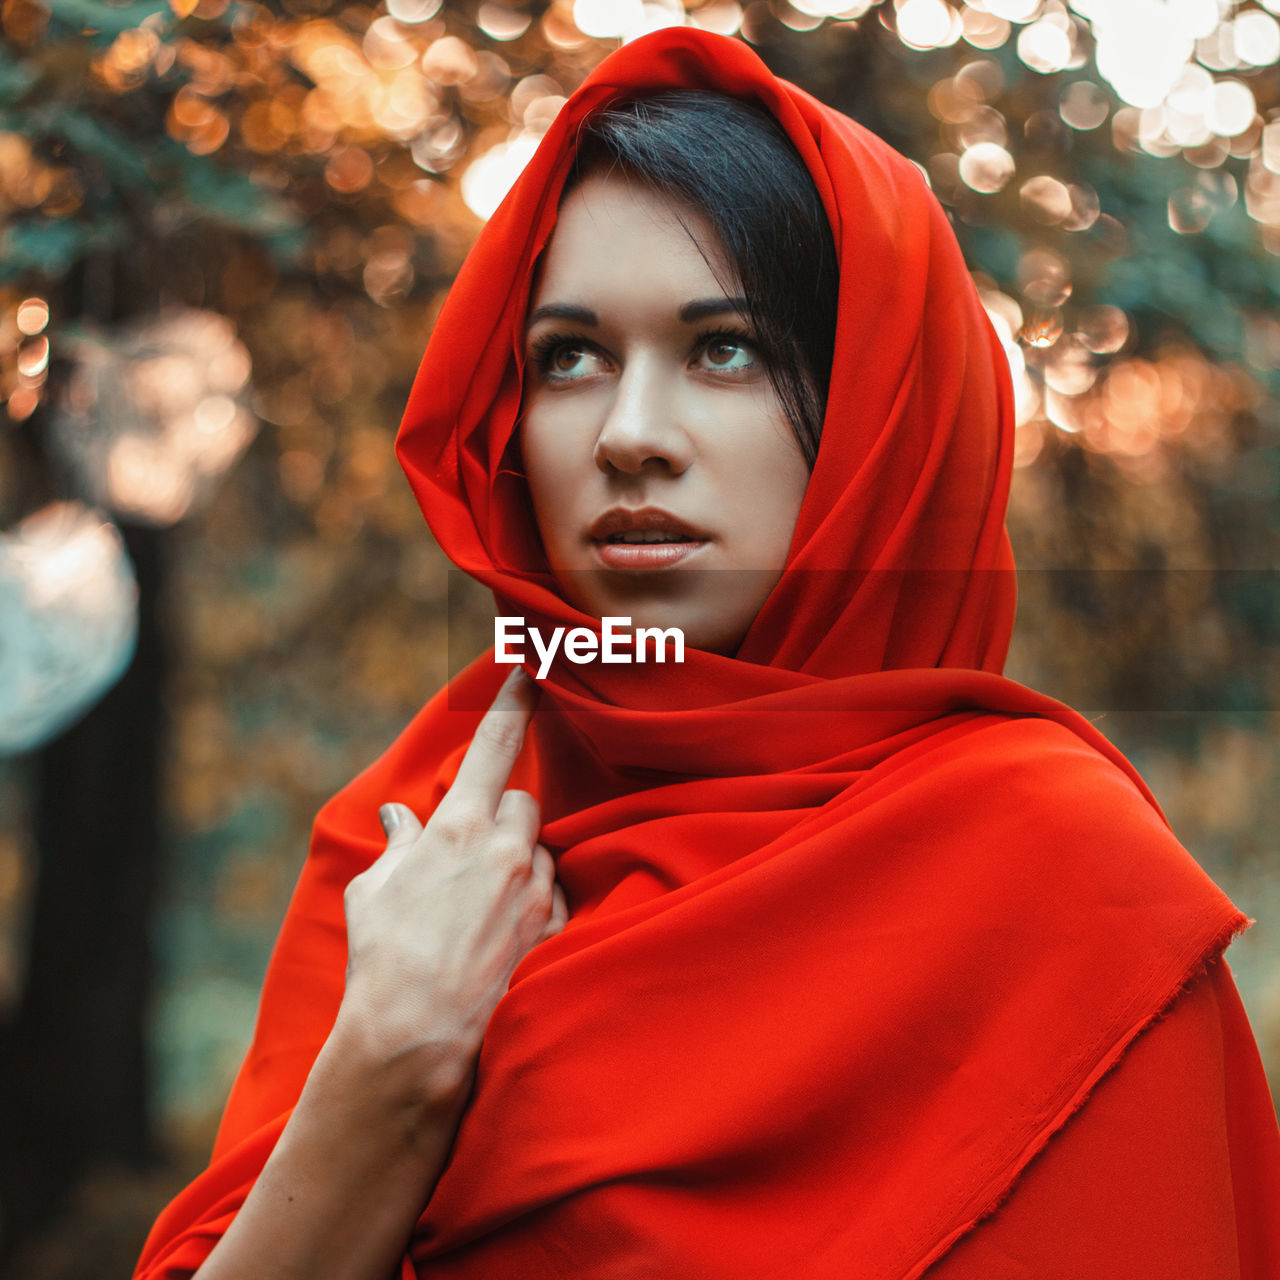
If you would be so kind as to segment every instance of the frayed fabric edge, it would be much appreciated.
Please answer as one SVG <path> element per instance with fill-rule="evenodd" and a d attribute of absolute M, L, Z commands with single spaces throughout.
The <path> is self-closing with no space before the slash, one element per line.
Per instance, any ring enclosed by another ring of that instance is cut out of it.
<path fill-rule="evenodd" d="M 1209 971 L 1209 966 L 1222 960 L 1227 949 L 1235 939 L 1256 923 L 1256 919 L 1240 913 L 1214 936 L 1174 988 L 1153 1012 L 1145 1016 L 1118 1039 L 1088 1075 L 1072 1098 L 1036 1134 L 1012 1164 L 1013 1170 L 1004 1186 L 983 1209 L 937 1242 L 928 1253 L 903 1274 L 902 1280 L 918 1280 L 960 1240 L 999 1210 L 1015 1191 L 1024 1172 L 1088 1100 L 1096 1086 L 1119 1065 L 1128 1049 L 1143 1033 L 1166 1017 L 1184 994 Z"/>

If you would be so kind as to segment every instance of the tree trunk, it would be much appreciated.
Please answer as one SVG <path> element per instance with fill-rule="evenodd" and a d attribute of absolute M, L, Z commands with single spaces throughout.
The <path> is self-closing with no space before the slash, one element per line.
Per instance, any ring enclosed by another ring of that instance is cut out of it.
<path fill-rule="evenodd" d="M 164 723 L 164 640 L 161 617 L 162 533 L 126 526 L 122 532 L 137 575 L 140 595 L 138 648 L 125 675 L 82 719 L 42 750 L 36 762 L 34 815 L 37 874 L 24 993 L 15 1019 L 0 1035 L 0 1195 L 1 1252 L 7 1256 L 55 1213 L 80 1174 L 98 1161 L 142 1164 L 152 1156 L 153 1132 L 148 1108 L 147 1013 L 151 985 L 150 926 L 157 875 L 159 835 L 159 762 Z"/>

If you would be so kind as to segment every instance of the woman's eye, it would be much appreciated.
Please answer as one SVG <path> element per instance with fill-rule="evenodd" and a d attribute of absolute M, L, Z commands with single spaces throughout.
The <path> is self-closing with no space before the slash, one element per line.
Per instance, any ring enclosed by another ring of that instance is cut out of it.
<path fill-rule="evenodd" d="M 543 376 L 553 380 L 566 380 L 584 376 L 592 371 L 594 354 L 590 347 L 580 342 L 554 339 L 535 344 L 532 355 Z"/>
<path fill-rule="evenodd" d="M 550 368 L 559 373 L 572 373 L 582 361 L 586 354 L 583 348 L 569 345 L 562 345 L 552 353 L 549 363 Z"/>
<path fill-rule="evenodd" d="M 713 338 L 707 342 L 703 349 L 703 356 L 710 366 L 717 369 L 747 369 L 755 363 L 755 353 L 751 345 L 744 340 L 726 336 Z"/>

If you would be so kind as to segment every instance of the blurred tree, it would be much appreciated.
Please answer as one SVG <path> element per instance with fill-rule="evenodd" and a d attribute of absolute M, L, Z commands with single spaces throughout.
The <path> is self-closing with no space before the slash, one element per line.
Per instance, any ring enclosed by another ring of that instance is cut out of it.
<path fill-rule="evenodd" d="M 0 1169 L 5 1248 L 19 1244 L 86 1167 L 102 1159 L 141 1162 L 153 1155 L 145 1030 L 151 988 L 148 940 L 158 867 L 164 677 L 164 524 L 123 501 L 116 503 L 138 587 L 137 647 L 125 675 L 92 711 L 44 747 L 32 768 L 34 843 L 39 852 L 20 999 L 0 1033 L 0 1132 L 7 1157 Z M 133 82 L 110 78 L 103 50 L 158 50 L 157 21 L 168 6 L 146 3 L 117 6 L 69 1 L 49 5 L 7 3 L 2 11 L 7 47 L 0 55 L 5 224 L 0 278 L 41 296 L 9 311 L 10 348 L 18 344 L 8 388 L 10 464 L 20 473 L 5 487 L 9 520 L 37 498 L 102 499 L 58 435 L 44 391 L 49 373 L 49 342 L 42 323 L 50 312 L 58 318 L 64 365 L 75 330 L 111 332 L 138 315 L 150 315 L 176 294 L 173 265 L 192 258 L 200 235 L 241 233 L 283 256 L 300 244 L 297 215 L 263 183 L 167 135 L 163 92 L 119 92 Z M 111 429 L 103 414 L 94 423 L 103 433 Z"/>
<path fill-rule="evenodd" d="M 0 395 L 0 529 L 56 500 L 91 503 L 121 524 L 140 590 L 138 648 L 129 672 L 96 709 L 24 762 L 30 874 L 0 877 L 31 900 L 0 1050 L 5 1162 L 0 1172 L 7 1249 L 55 1209 L 85 1167 L 152 1155 L 143 1033 L 154 934 L 170 961 L 200 947 L 253 990 L 317 802 L 371 756 L 446 674 L 446 585 L 408 491 L 393 480 L 392 434 L 432 319 L 465 250 L 569 92 L 616 43 L 660 22 L 686 21 L 749 40 L 774 69 L 864 122 L 918 162 L 952 218 L 1011 362 L 1020 408 L 1013 528 L 1027 600 L 1015 671 L 1085 708 L 1186 706 L 1187 745 L 1221 712 L 1260 725 L 1276 707 L 1279 612 L 1271 574 L 1277 546 L 1274 388 L 1280 378 L 1280 31 L 1273 3 L 1102 4 L 1097 0 L 897 0 L 690 0 L 533 0 L 232 3 L 228 0 L 4 0 L 0 8 Z M 202 902 L 176 901 L 157 935 L 153 917 L 162 823 Z M 207 987 L 184 995 L 216 1053 L 219 1006 Z M 193 1096 L 224 1090 L 169 1066 Z M 176 671 L 163 657 L 169 633 L 181 647 Z M 175 722 L 165 737 L 165 687 Z"/>

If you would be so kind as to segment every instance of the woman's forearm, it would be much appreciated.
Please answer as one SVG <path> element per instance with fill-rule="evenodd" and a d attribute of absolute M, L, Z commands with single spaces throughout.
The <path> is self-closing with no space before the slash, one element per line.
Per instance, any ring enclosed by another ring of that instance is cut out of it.
<path fill-rule="evenodd" d="M 447 1157 L 465 1100 L 468 1074 L 426 1049 L 388 1059 L 361 1019 L 340 1017 L 316 1062 L 281 1138 L 231 1226 L 195 1276 L 202 1280 L 391 1280 Z"/>

